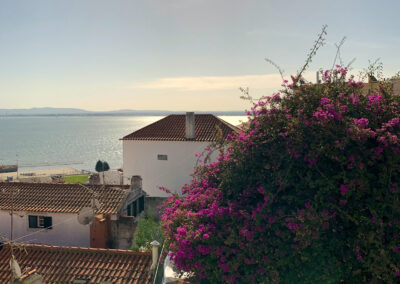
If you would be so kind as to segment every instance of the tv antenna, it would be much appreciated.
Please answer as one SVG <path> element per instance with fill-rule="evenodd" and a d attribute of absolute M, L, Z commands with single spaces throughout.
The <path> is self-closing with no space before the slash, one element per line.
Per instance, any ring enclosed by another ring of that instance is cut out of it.
<path fill-rule="evenodd" d="M 87 225 L 91 223 L 93 220 L 95 216 L 95 211 L 99 209 L 102 205 L 98 199 L 98 193 L 88 187 L 87 187 L 82 184 L 78 183 L 79 185 L 89 191 L 89 192 L 92 196 L 91 201 L 91 207 L 82 207 L 78 214 L 78 222 L 83 225 Z"/>

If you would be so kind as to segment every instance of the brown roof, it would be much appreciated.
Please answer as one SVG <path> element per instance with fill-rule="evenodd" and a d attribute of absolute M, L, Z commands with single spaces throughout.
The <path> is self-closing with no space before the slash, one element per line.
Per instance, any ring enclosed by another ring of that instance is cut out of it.
<path fill-rule="evenodd" d="M 76 279 L 88 279 L 90 283 L 99 283 L 103 281 L 108 281 L 112 283 L 151 283 L 151 278 L 149 271 L 152 261 L 151 253 L 144 253 L 125 250 L 117 250 L 86 248 L 47 246 L 40 245 L 21 245 L 26 251 L 14 248 L 14 254 L 18 263 L 23 271 L 36 269 L 36 272 L 44 278 L 44 283 L 71 283 Z M 0 283 L 9 283 L 11 272 L 9 263 L 11 255 L 10 245 L 5 245 L 0 252 Z"/>
<path fill-rule="evenodd" d="M 218 131 L 217 126 L 222 130 L 222 138 L 224 138 L 229 134 L 238 130 L 238 128 L 211 114 L 195 114 L 195 139 L 185 139 L 185 131 L 186 127 L 185 125 L 186 115 L 170 115 L 130 134 L 122 138 L 122 140 L 141 140 L 176 141 L 216 141 Z"/>
<path fill-rule="evenodd" d="M 69 213 L 78 213 L 82 207 L 91 206 L 92 194 L 89 190 L 77 184 L 36 183 L 4 182 L 0 184 L 0 210 L 11 210 L 11 201 L 13 198 L 13 207 L 15 211 L 44 212 Z M 104 187 L 100 185 L 84 185 L 94 191 L 97 197 L 102 206 L 96 212 L 100 214 L 117 214 L 122 207 L 124 201 L 129 193 L 129 186 L 115 186 L 107 185 Z"/>

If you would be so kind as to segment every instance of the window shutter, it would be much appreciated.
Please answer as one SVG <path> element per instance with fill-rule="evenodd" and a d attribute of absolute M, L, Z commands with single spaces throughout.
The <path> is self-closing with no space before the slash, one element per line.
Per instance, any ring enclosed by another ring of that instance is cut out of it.
<path fill-rule="evenodd" d="M 52 229 L 52 217 L 44 217 L 44 227 L 48 229 Z"/>
<path fill-rule="evenodd" d="M 28 216 L 29 222 L 29 228 L 38 228 L 37 217 L 37 216 L 30 215 Z"/>
<path fill-rule="evenodd" d="M 131 205 L 128 205 L 127 208 L 127 216 L 132 216 L 131 207 Z"/>
<path fill-rule="evenodd" d="M 132 211 L 133 210 L 132 214 L 135 218 L 137 215 L 137 201 L 135 201 L 131 204 L 133 205 Z"/>
<path fill-rule="evenodd" d="M 139 213 L 143 211 L 144 209 L 144 196 L 143 196 L 139 198 Z"/>

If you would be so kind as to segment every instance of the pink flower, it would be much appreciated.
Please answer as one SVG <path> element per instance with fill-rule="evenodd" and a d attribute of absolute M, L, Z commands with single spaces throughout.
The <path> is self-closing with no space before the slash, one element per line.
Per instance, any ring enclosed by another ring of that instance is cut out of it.
<path fill-rule="evenodd" d="M 340 186 L 340 191 L 341 195 L 345 195 L 349 189 L 349 186 L 342 184 Z"/>
<path fill-rule="evenodd" d="M 178 227 L 177 229 L 177 233 L 182 236 L 185 236 L 187 232 L 185 228 L 181 227 Z"/>
<path fill-rule="evenodd" d="M 366 118 L 363 118 L 359 119 L 354 119 L 354 123 L 355 125 L 360 127 L 363 128 L 367 127 L 369 123 L 369 120 Z"/>

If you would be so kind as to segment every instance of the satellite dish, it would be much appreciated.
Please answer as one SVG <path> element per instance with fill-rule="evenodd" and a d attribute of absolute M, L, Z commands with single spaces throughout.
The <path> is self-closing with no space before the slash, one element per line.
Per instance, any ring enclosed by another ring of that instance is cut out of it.
<path fill-rule="evenodd" d="M 88 207 L 84 207 L 79 211 L 78 216 L 78 222 L 83 225 L 86 225 L 90 223 L 94 218 L 94 211 L 92 208 Z"/>
<path fill-rule="evenodd" d="M 21 275 L 21 269 L 19 265 L 15 259 L 13 255 L 12 258 L 10 260 L 10 265 L 11 271 L 14 277 L 14 278 L 18 278 L 21 277 L 22 273 Z"/>

